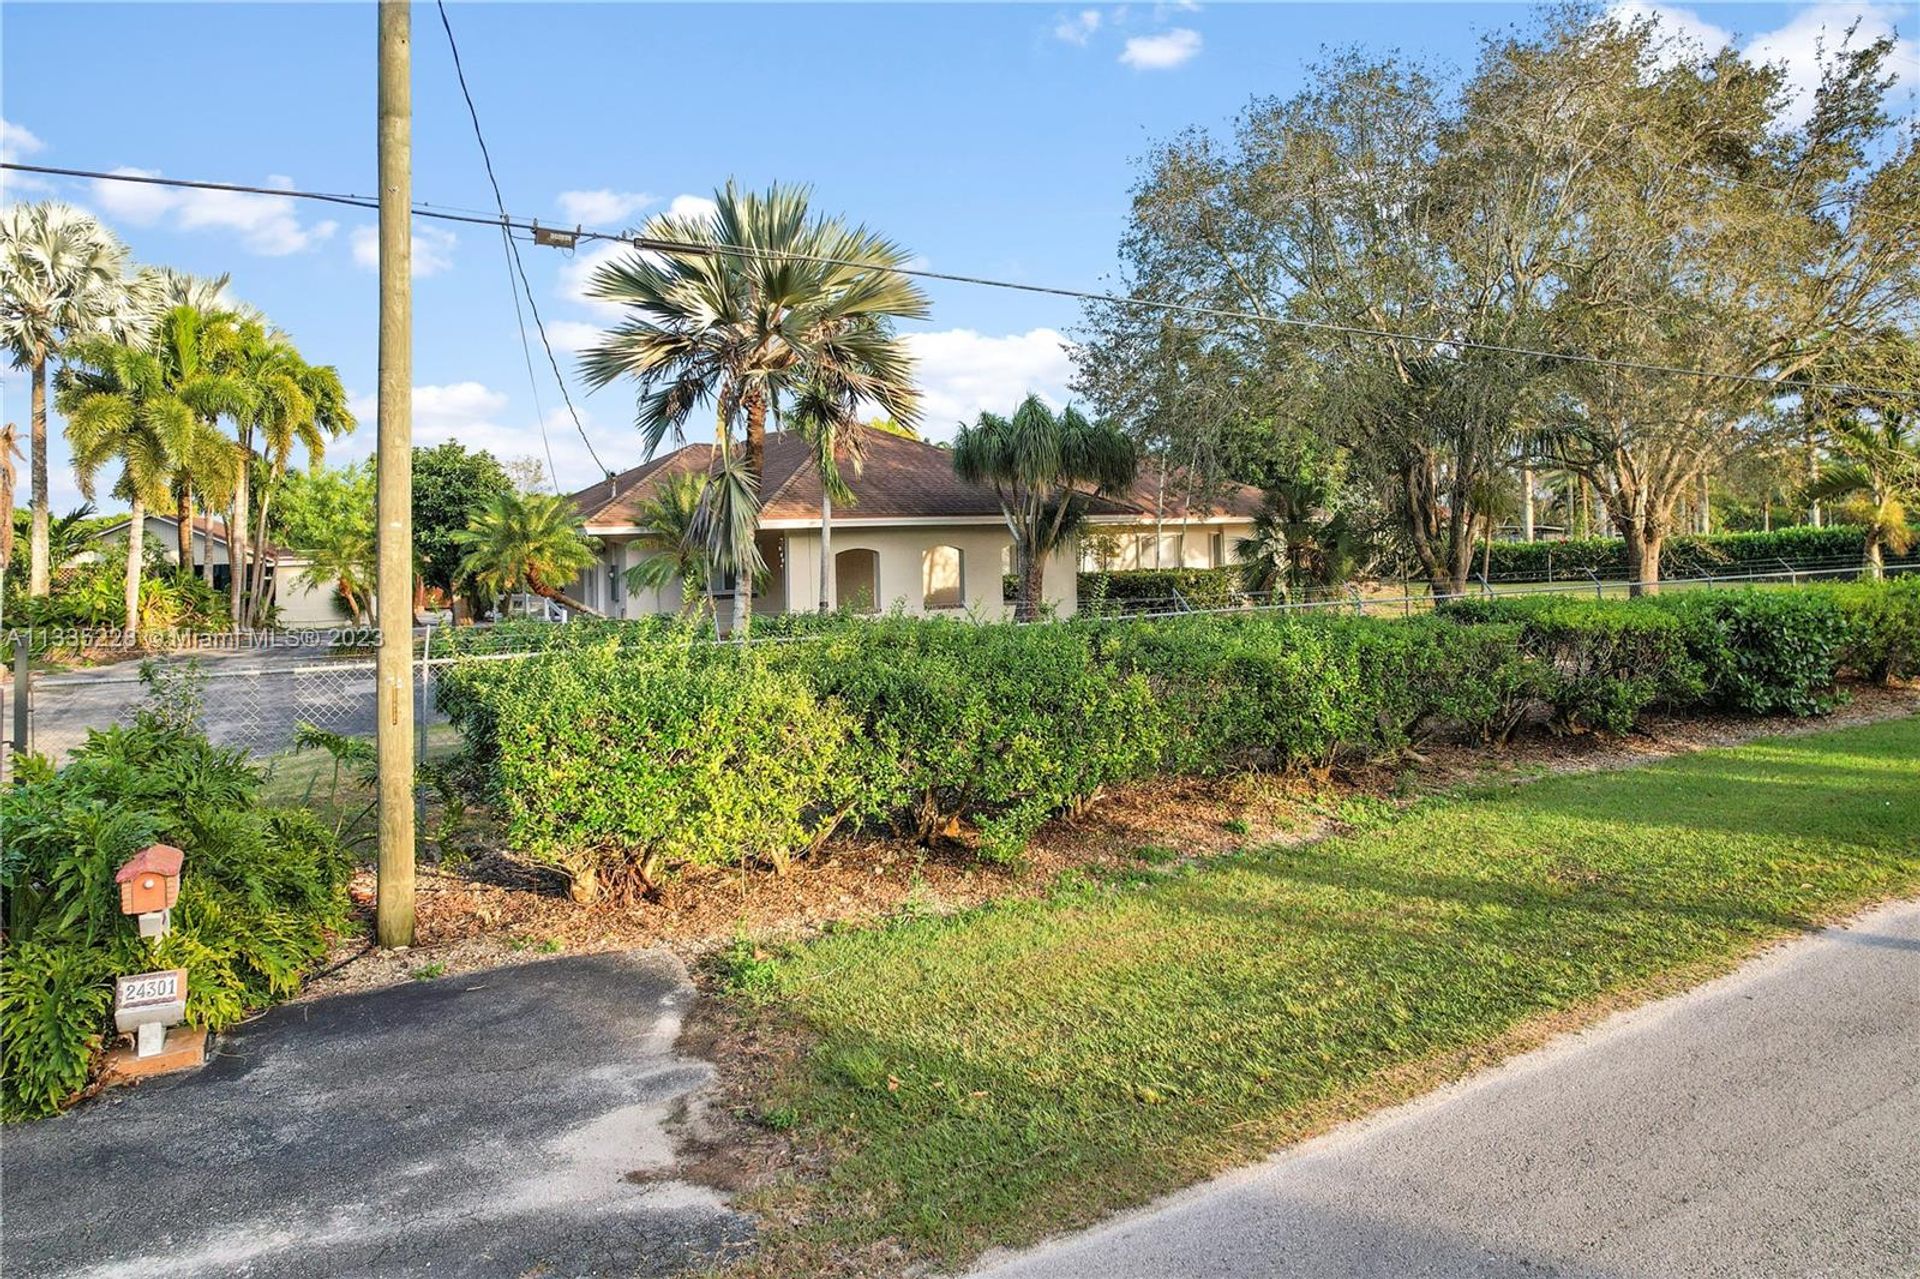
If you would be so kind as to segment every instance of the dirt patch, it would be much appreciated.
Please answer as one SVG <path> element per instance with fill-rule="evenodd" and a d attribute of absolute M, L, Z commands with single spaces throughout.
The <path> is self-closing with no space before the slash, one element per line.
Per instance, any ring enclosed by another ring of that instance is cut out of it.
<path fill-rule="evenodd" d="M 961 845 L 927 849 L 908 841 L 862 835 L 839 838 L 782 877 L 758 868 L 693 868 L 666 880 L 656 900 L 580 905 L 567 898 L 560 877 L 516 859 L 486 812 L 470 812 L 459 829 L 430 840 L 439 862 L 419 867 L 416 944 L 406 951 L 373 949 L 362 934 L 343 941 L 301 998 L 312 998 L 469 972 L 551 953 L 668 947 L 692 964 L 742 935 L 774 941 L 808 937 L 831 925 L 869 923 L 908 910 L 921 913 L 955 911 L 1000 897 L 1041 895 L 1060 874 L 1210 856 L 1246 847 L 1315 838 L 1340 828 L 1347 804 L 1357 799 L 1394 800 L 1468 784 L 1625 767 L 1763 736 L 1820 731 L 1920 712 L 1920 687 L 1854 686 L 1850 703 L 1821 718 L 1745 716 L 1651 717 L 1632 735 L 1532 735 L 1499 749 L 1459 745 L 1430 746 L 1404 761 L 1298 776 L 1248 773 L 1219 778 L 1158 778 L 1116 787 L 1039 831 L 1021 868 L 986 866 Z M 351 889 L 370 921 L 374 884 L 371 870 L 362 870 Z"/>

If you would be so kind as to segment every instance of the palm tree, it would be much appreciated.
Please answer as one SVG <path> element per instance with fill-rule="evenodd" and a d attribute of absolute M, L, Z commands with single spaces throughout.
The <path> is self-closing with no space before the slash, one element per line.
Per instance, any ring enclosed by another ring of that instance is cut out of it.
<path fill-rule="evenodd" d="M 353 621 L 357 625 L 365 619 L 371 598 L 376 554 L 374 526 L 369 512 L 365 518 L 345 518 L 326 524 L 321 536 L 309 539 L 300 551 L 307 562 L 300 575 L 305 582 L 317 588 L 336 587 Z"/>
<path fill-rule="evenodd" d="M 650 456 L 669 437 L 681 442 L 689 416 L 700 403 L 714 401 L 723 438 L 744 418 L 744 464 L 736 474 L 753 488 L 755 512 L 764 469 L 765 425 L 785 392 L 816 376 L 845 384 L 898 421 L 911 426 L 918 418 L 910 353 L 890 328 L 894 318 L 923 318 L 930 312 L 926 295 L 898 271 L 910 261 L 906 250 L 868 230 L 810 213 L 806 188 L 775 186 L 763 194 L 745 193 L 729 182 L 710 216 L 660 215 L 648 221 L 640 235 L 688 249 L 631 253 L 598 269 L 588 290 L 593 297 L 629 306 L 633 314 L 581 357 L 588 382 L 601 387 L 629 374 L 641 385 L 637 421 Z M 735 596 L 735 626 L 744 631 L 750 611 L 750 586 L 744 577 Z"/>
<path fill-rule="evenodd" d="M 86 337 L 68 343 L 66 364 L 56 379 L 56 404 L 67 418 L 66 433 L 81 491 L 91 500 L 99 470 L 118 461 L 120 470 L 112 492 L 131 507 L 126 544 L 125 626 L 128 643 L 137 640 L 140 594 L 144 562 L 144 523 L 148 508 L 168 501 L 168 480 L 182 454 L 196 447 L 197 414 L 169 386 L 162 361 L 154 355 L 101 337 Z"/>
<path fill-rule="evenodd" d="M 263 325 L 244 323 L 234 368 L 252 393 L 252 401 L 242 416 L 242 449 L 251 449 L 255 429 L 260 433 L 259 450 L 264 469 L 253 530 L 242 543 L 252 551 L 244 590 L 251 603 L 250 624 L 263 624 L 267 608 L 265 547 L 269 512 L 276 487 L 284 478 L 296 445 L 304 448 L 312 464 L 323 463 L 327 441 L 352 431 L 356 425 L 344 387 L 335 367 L 309 365 L 284 334 L 266 330 Z M 234 510 L 244 518 L 249 505 L 236 501 Z"/>
<path fill-rule="evenodd" d="M 1090 495 L 1114 493 L 1131 486 L 1138 472 L 1138 457 L 1133 441 L 1109 424 L 1089 420 L 1071 405 L 1056 416 L 1037 395 L 1029 395 L 1010 418 L 984 412 L 973 426 L 961 426 L 953 444 L 953 465 L 960 480 L 994 489 L 1013 540 L 1019 584 L 1015 619 L 1028 622 L 1040 616 L 1045 561 L 1074 533 Z"/>
<path fill-rule="evenodd" d="M 245 387 L 222 368 L 237 336 L 231 316 L 179 303 L 155 315 L 148 342 L 161 387 L 191 408 L 197 423 L 168 454 L 169 471 L 165 482 L 176 520 L 178 565 L 182 576 L 193 572 L 192 529 L 197 494 L 213 503 L 225 499 L 237 484 L 241 461 L 238 452 L 217 428 L 218 417 L 238 413 L 245 406 Z"/>
<path fill-rule="evenodd" d="M 819 612 L 826 614 L 834 608 L 833 592 L 832 514 L 834 500 L 850 504 L 855 498 L 841 473 L 840 461 L 842 453 L 857 475 L 864 463 L 865 435 L 856 415 L 859 401 L 846 387 L 835 387 L 817 378 L 804 384 L 797 393 L 792 413 L 794 423 L 809 447 L 811 458 L 821 478 L 821 533 L 819 587 Z"/>
<path fill-rule="evenodd" d="M 1920 504 L 1920 433 L 1904 414 L 1886 408 L 1870 419 L 1855 415 L 1843 419 L 1832 431 L 1829 442 L 1843 460 L 1827 468 L 1808 493 L 1815 500 L 1842 501 L 1841 516 L 1864 530 L 1863 562 L 1871 578 L 1883 577 L 1885 552 L 1903 556 L 1915 542 L 1909 513 Z"/>
<path fill-rule="evenodd" d="M 578 514 L 566 497 L 550 494 L 508 492 L 491 497 L 466 529 L 454 532 L 453 541 L 465 551 L 459 571 L 496 597 L 528 592 L 559 603 L 573 611 L 597 617 L 603 614 L 560 591 L 553 583 L 566 583 L 597 564 L 596 540 L 585 535 Z"/>
<path fill-rule="evenodd" d="M 0 336 L 15 367 L 31 370 L 30 455 L 32 494 L 29 594 L 40 597 L 50 592 L 49 517 L 46 396 L 48 363 L 74 338 L 97 333 L 133 341 L 142 329 L 144 288 L 126 278 L 127 250 L 113 235 L 87 214 L 56 201 L 0 209 Z"/>
<path fill-rule="evenodd" d="M 629 590 L 660 590 L 677 581 L 682 591 L 682 613 L 690 614 L 701 606 L 711 574 L 711 558 L 700 534 L 700 514 L 709 478 L 705 473 L 693 472 L 668 476 L 636 510 L 633 522 L 647 531 L 636 542 L 653 553 L 626 571 Z"/>
<path fill-rule="evenodd" d="M 759 488 L 740 455 L 721 443 L 692 530 L 697 543 L 703 546 L 715 573 L 732 582 L 735 601 L 730 635 L 743 645 L 749 640 L 751 594 L 755 580 L 765 572 L 766 566 L 755 537 L 760 515 Z"/>
<path fill-rule="evenodd" d="M 1252 594 L 1278 593 L 1291 598 L 1302 585 L 1335 585 L 1349 579 L 1366 550 L 1345 511 L 1322 517 L 1331 496 L 1331 485 L 1320 477 L 1295 477 L 1276 484 L 1266 492 L 1261 511 L 1255 516 L 1250 535 L 1236 539 L 1235 548 L 1244 587 Z"/>

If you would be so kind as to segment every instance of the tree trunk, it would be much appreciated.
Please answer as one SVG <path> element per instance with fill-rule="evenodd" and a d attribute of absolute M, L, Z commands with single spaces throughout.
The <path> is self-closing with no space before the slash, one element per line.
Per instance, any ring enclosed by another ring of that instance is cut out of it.
<path fill-rule="evenodd" d="M 193 531 L 194 507 L 191 487 L 183 483 L 180 487 L 177 496 L 176 507 L 178 572 L 182 579 L 192 577 L 194 572 L 193 549 Z"/>
<path fill-rule="evenodd" d="M 1875 521 L 1869 523 L 1865 533 L 1865 562 L 1869 578 L 1877 582 L 1884 578 L 1884 562 L 1881 535 L 1876 513 Z"/>
<path fill-rule="evenodd" d="M 1639 520 L 1627 520 L 1624 528 L 1629 570 L 1632 574 L 1628 592 L 1635 597 L 1659 593 L 1660 569 L 1660 557 L 1664 535 L 1648 535 Z"/>
<path fill-rule="evenodd" d="M 729 637 L 737 642 L 744 643 L 749 639 L 753 591 L 752 574 L 745 565 L 735 571 L 735 589 L 733 597 L 733 609 Z"/>
<path fill-rule="evenodd" d="M 821 501 L 821 520 L 819 613 L 825 614 L 833 611 L 833 567 L 831 533 L 832 508 L 831 497 L 825 490 L 823 478 L 823 489 Z"/>
<path fill-rule="evenodd" d="M 243 435 L 241 441 L 241 456 L 235 494 L 225 529 L 230 572 L 229 595 L 230 622 L 233 630 L 238 631 L 243 626 L 246 564 L 246 524 L 249 514 L 250 436 Z"/>
<path fill-rule="evenodd" d="M 1482 548 L 1482 561 L 1481 576 L 1483 584 L 1490 582 L 1490 559 L 1494 528 L 1494 517 L 1489 511 L 1484 518 L 1485 530 L 1485 536 Z"/>
<path fill-rule="evenodd" d="M 1698 532 L 1703 535 L 1711 534 L 1711 501 L 1709 476 L 1703 473 L 1700 478 L 1699 508 L 1698 515 Z"/>
<path fill-rule="evenodd" d="M 1016 621 L 1025 622 L 1035 621 L 1040 617 L 1044 599 L 1044 579 L 1045 557 L 1026 549 L 1020 558 L 1020 580 L 1016 603 Z"/>
<path fill-rule="evenodd" d="M 4 582 L 4 575 L 10 566 L 15 542 L 13 523 L 15 480 L 13 461 L 17 428 L 14 423 L 8 422 L 0 431 L 0 582 Z"/>
<path fill-rule="evenodd" d="M 1523 530 L 1525 541 L 1531 543 L 1535 541 L 1535 522 L 1534 473 L 1532 467 L 1527 467 L 1522 470 L 1523 488 Z"/>
<path fill-rule="evenodd" d="M 144 521 L 146 512 L 143 502 L 137 497 L 132 501 L 127 543 L 127 561 L 124 599 L 125 615 L 125 642 L 130 647 L 137 641 L 141 579 L 144 549 Z"/>
<path fill-rule="evenodd" d="M 270 484 L 262 492 L 255 534 L 249 543 L 253 547 L 250 591 L 252 623 L 256 626 L 264 626 L 271 603 L 266 588 L 267 556 L 266 528 L 273 490 Z M 415 574 L 416 593 L 421 579 Z"/>
<path fill-rule="evenodd" d="M 607 615 L 560 591 L 537 582 L 530 583 L 535 594 L 562 605 L 572 611 L 603 620 Z"/>
<path fill-rule="evenodd" d="M 50 594 L 50 549 L 46 383 L 46 361 L 43 355 L 33 361 L 31 371 L 30 432 L 31 515 L 29 595 L 36 597 Z"/>

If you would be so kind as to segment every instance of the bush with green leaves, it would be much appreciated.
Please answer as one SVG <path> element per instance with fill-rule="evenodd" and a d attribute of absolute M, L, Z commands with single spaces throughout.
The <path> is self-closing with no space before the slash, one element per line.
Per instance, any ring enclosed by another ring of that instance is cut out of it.
<path fill-rule="evenodd" d="M 1641 605 L 1677 619 L 1690 657 L 1701 667 L 1701 700 L 1712 707 L 1755 714 L 1788 713 L 1803 715 L 1825 713 L 1841 698 L 1836 683 L 1850 631 L 1848 619 L 1831 592 L 1823 590 L 1804 591 L 1789 588 L 1681 592 L 1650 597 Z"/>
<path fill-rule="evenodd" d="M 1109 610 L 1175 612 L 1184 609 L 1219 609 L 1231 607 L 1243 599 L 1241 573 L 1235 565 L 1221 568 L 1182 568 L 1094 571 L 1078 573 L 1077 588 L 1080 609 L 1096 613 Z"/>
<path fill-rule="evenodd" d="M 62 768 L 31 758 L 0 800 L 0 823 L 7 832 L 0 876 L 6 899 L 6 970 L 0 979 L 1 1107 L 9 1120 L 52 1113 L 85 1089 L 107 1040 L 113 976 L 176 966 L 188 971 L 187 1023 L 218 1031 L 254 1009 L 292 994 L 347 917 L 346 881 L 350 868 L 329 831 L 303 810 L 267 810 L 258 803 L 262 777 L 236 752 L 215 748 L 195 727 L 167 714 L 147 710 L 133 726 L 96 731 Z M 186 853 L 182 885 L 167 936 L 145 941 L 120 910 L 115 872 L 134 852 L 157 841 L 177 845 Z"/>
<path fill-rule="evenodd" d="M 1309 769 L 1390 756 L 1436 737 L 1503 742 L 1528 720 L 1548 719 L 1560 730 L 1628 731 L 1651 706 L 1810 714 L 1829 708 L 1840 668 L 1895 669 L 1912 660 L 1920 630 L 1920 590 L 1892 583 L 1851 588 L 1758 588 L 1603 601 L 1555 595 L 1457 602 L 1438 615 L 1404 621 L 1250 611 L 1141 621 L 1105 617 L 1025 627 L 901 616 L 815 618 L 774 642 L 742 650 L 684 629 L 636 646 L 609 631 L 523 658 L 462 661 L 436 682 L 443 704 L 467 734 L 522 846 L 581 881 L 644 884 L 672 864 L 744 860 L 783 865 L 843 822 L 929 839 L 972 828 L 984 857 L 1011 860 L 1045 818 L 1083 803 L 1106 785 L 1151 773 L 1216 774 L 1239 769 Z"/>
<path fill-rule="evenodd" d="M 1920 572 L 1880 582 L 1860 582 L 1822 587 L 1847 619 L 1847 638 L 1840 658 L 1841 666 L 1865 678 L 1880 682 L 1920 674 Z"/>
<path fill-rule="evenodd" d="M 1089 634 L 1076 628 L 979 625 L 956 620 L 897 617 L 852 623 L 818 638 L 778 647 L 770 660 L 801 675 L 816 696 L 854 717 L 859 816 L 870 822 L 890 822 L 924 839 L 966 820 L 978 826 L 982 854 L 1000 862 L 1018 857 L 1031 833 L 1051 814 L 1084 801 L 1110 782 L 1152 770 L 1160 752 L 1160 726 L 1146 680 L 1097 660 Z"/>
<path fill-rule="evenodd" d="M 512 837 L 530 857 L 564 872 L 577 899 L 590 900 L 607 887 L 626 892 L 649 886 L 663 866 L 766 860 L 777 864 L 824 838 L 855 804 L 855 776 L 849 765 L 853 722 L 844 711 L 817 698 L 797 673 L 777 668 L 766 651 L 698 642 L 682 637 L 637 649 L 610 640 L 516 659 L 462 662 L 437 681 L 439 702 L 480 751 Z"/>
<path fill-rule="evenodd" d="M 1789 565 L 1842 567 L 1860 564 L 1864 557 L 1864 533 L 1855 525 L 1818 527 L 1796 526 L 1766 532 L 1678 535 L 1668 538 L 1662 546 L 1661 573 L 1667 578 L 1786 572 Z M 1631 575 L 1624 542 L 1616 537 L 1523 542 L 1498 541 L 1475 552 L 1476 569 L 1485 555 L 1492 580 L 1581 580 L 1589 571 L 1603 579 L 1623 580 Z M 1920 562 L 1920 550 L 1914 555 L 1888 562 Z"/>

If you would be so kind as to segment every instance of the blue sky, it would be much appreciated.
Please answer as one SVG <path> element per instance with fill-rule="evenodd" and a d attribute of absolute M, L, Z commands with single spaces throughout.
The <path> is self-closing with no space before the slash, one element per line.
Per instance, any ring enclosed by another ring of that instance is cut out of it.
<path fill-rule="evenodd" d="M 1222 128 L 1253 95 L 1291 93 L 1322 48 L 1359 44 L 1467 66 L 1484 34 L 1527 18 L 1524 6 L 1455 4 L 549 5 L 458 3 L 450 11 L 509 208 L 516 214 L 616 228 L 724 183 L 810 182 L 819 207 L 870 223 L 938 269 L 1089 288 L 1109 282 L 1137 159 L 1151 142 L 1190 125 Z M 359 193 L 374 191 L 374 12 L 368 4 L 166 5 L 9 3 L 0 16 L 0 111 L 10 158 L 87 169 L 133 168 L 181 177 Z M 362 428 L 334 457 L 371 452 L 375 300 L 370 213 L 273 198 L 161 193 L 152 188 L 12 180 L 6 199 L 63 198 L 94 211 L 129 242 L 137 259 L 204 274 L 231 271 L 234 291 L 292 333 L 310 359 L 336 364 L 365 414 Z M 415 435 L 423 443 L 452 438 L 508 456 L 543 455 L 542 416 L 563 484 L 585 484 L 594 474 L 536 347 L 537 401 L 527 379 L 498 234 L 421 222 L 416 229 Z M 932 435 L 1032 390 L 1063 400 L 1070 368 L 1059 340 L 1078 316 L 1067 301 L 935 283 L 932 321 L 915 327 Z M 434 7 L 414 10 L 415 198 L 481 211 L 492 202 Z M 1914 27 L 1911 5 L 1705 5 L 1661 11 L 1682 28 L 1806 66 L 1820 29 Z M 605 319 L 576 292 L 591 258 L 523 247 L 540 308 L 560 346 L 577 349 Z M 640 458 L 627 387 L 586 394 L 574 391 L 600 456 L 618 467 Z M 25 425 L 25 376 L 6 373 L 6 414 Z M 78 500 L 56 444 L 55 508 Z M 1903 99 L 1920 78 L 1905 43 Z"/>

